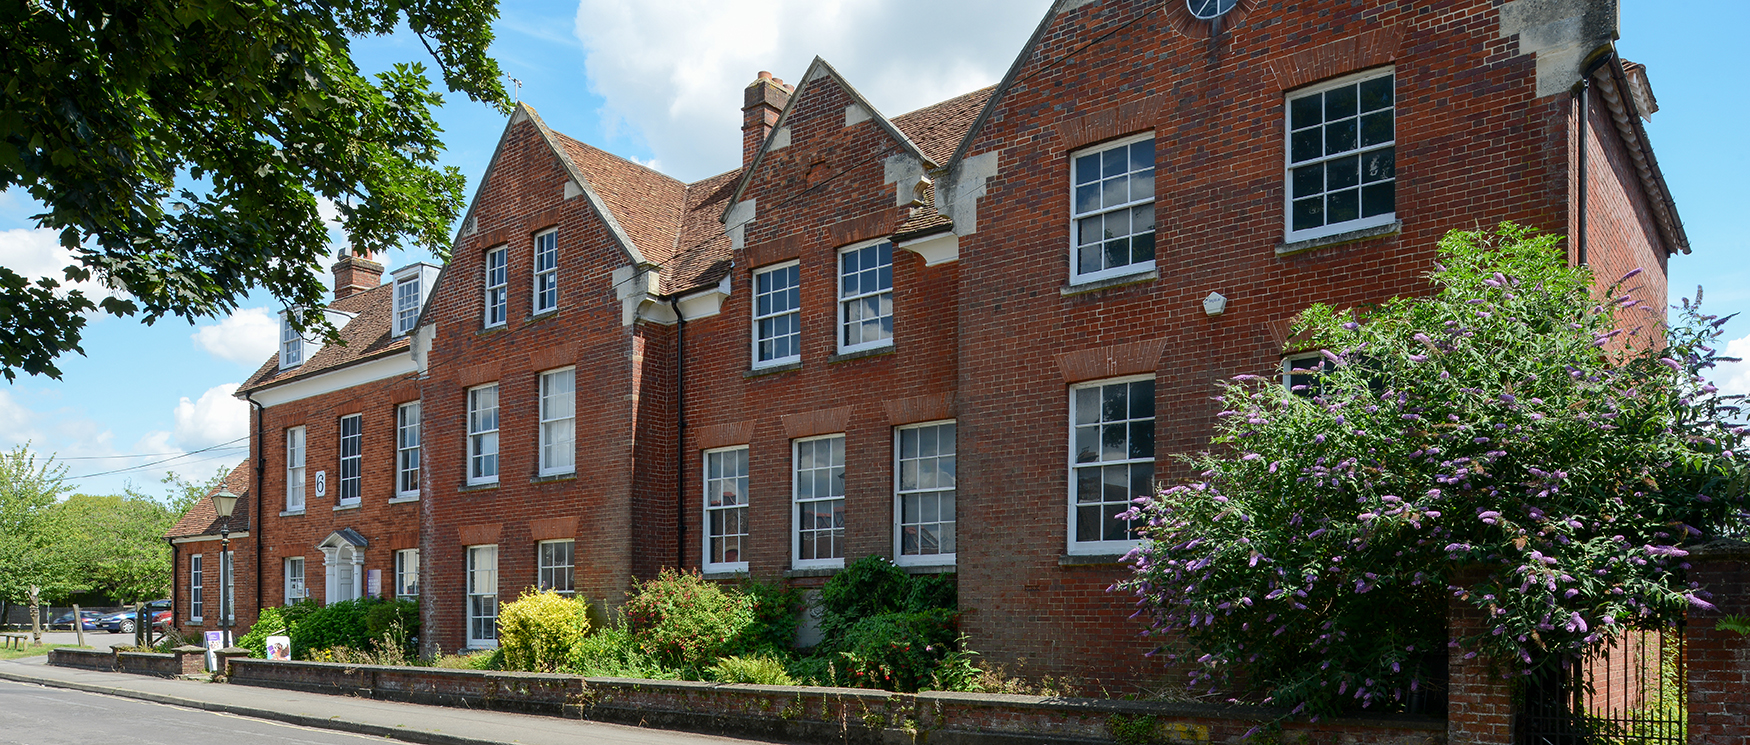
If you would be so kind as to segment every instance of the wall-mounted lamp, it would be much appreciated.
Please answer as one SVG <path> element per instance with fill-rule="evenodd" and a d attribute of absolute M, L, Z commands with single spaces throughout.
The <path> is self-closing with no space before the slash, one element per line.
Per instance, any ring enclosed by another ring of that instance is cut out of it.
<path fill-rule="evenodd" d="M 1228 299 L 1217 292 L 1211 292 L 1202 302 L 1203 308 L 1206 314 L 1210 316 L 1219 316 L 1224 312 L 1227 305 Z"/>

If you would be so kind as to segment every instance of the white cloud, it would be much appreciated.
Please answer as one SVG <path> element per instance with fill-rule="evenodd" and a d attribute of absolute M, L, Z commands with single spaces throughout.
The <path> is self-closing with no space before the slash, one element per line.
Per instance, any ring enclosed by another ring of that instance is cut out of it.
<path fill-rule="evenodd" d="M 14 446 L 38 439 L 42 436 L 35 428 L 36 413 L 17 402 L 9 390 L 0 390 L 0 448 L 9 449 Z"/>
<path fill-rule="evenodd" d="M 175 444 L 184 449 L 197 449 L 232 441 L 248 436 L 249 408 L 247 403 L 232 396 L 240 384 L 228 383 L 208 389 L 195 402 L 183 396 L 174 410 L 175 423 L 173 433 Z"/>
<path fill-rule="evenodd" d="M 604 114 L 610 123 L 622 122 L 641 133 L 655 159 L 669 165 L 677 177 L 692 180 L 734 168 L 740 159 L 742 89 L 764 69 L 795 85 L 816 54 L 827 60 L 881 112 L 890 117 L 997 82 L 1050 4 L 1044 0 L 1019 3 L 1011 0 L 947 3 L 933 0 L 689 0 L 579 0 L 575 33 L 586 49 L 585 70 L 593 90 L 606 99 Z"/>
<path fill-rule="evenodd" d="M 191 337 L 197 347 L 217 357 L 251 367 L 258 365 L 277 352 L 279 329 L 279 317 L 265 308 L 248 308 L 239 310 L 216 324 L 201 326 Z"/>
<path fill-rule="evenodd" d="M 1741 358 L 1745 361 L 1727 363 L 1719 363 L 1707 378 L 1725 394 L 1733 394 L 1750 395 L 1750 335 L 1729 341 L 1724 350 L 1724 356 Z"/>

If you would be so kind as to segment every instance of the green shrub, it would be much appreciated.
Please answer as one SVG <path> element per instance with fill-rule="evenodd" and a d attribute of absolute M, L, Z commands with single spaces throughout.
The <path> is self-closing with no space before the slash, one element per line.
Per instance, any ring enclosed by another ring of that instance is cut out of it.
<path fill-rule="evenodd" d="M 903 610 L 911 612 L 920 612 L 939 609 L 953 610 L 958 608 L 957 597 L 957 582 L 955 574 L 930 574 L 913 576 L 909 578 L 910 585 L 905 598 Z"/>
<path fill-rule="evenodd" d="M 801 592 L 780 582 L 764 582 L 750 579 L 741 583 L 736 589 L 741 594 L 751 599 L 754 621 L 733 646 L 733 653 L 745 656 L 760 655 L 787 657 L 794 652 L 798 625 L 805 603 Z"/>
<path fill-rule="evenodd" d="M 288 635 L 289 625 L 284 619 L 279 607 L 263 607 L 260 612 L 257 621 L 245 635 L 236 639 L 236 646 L 250 651 L 252 658 L 266 658 L 266 637 L 274 635 Z"/>
<path fill-rule="evenodd" d="M 500 649 L 507 669 L 527 671 L 554 672 L 567 664 L 574 645 L 588 634 L 590 628 L 585 601 L 561 595 L 551 590 L 539 591 L 526 590 L 516 601 L 502 605 L 498 616 Z"/>
<path fill-rule="evenodd" d="M 664 664 L 686 669 L 699 669 L 738 644 L 755 622 L 752 598 L 738 593 L 726 593 L 717 584 L 706 581 L 696 571 L 684 573 L 665 568 L 656 579 L 639 584 L 621 610 L 633 638 L 644 652 Z"/>
<path fill-rule="evenodd" d="M 332 603 L 299 613 L 302 617 L 292 622 L 291 635 L 293 656 L 297 659 L 308 659 L 312 653 L 337 647 L 359 650 L 370 648 L 372 641 L 366 621 L 371 606 L 382 601 L 365 598 Z"/>
<path fill-rule="evenodd" d="M 628 630 L 618 627 L 602 628 L 573 644 L 566 668 L 568 672 L 587 677 L 603 677 L 665 679 L 675 679 L 680 677 L 678 672 L 665 667 L 642 651 Z"/>
<path fill-rule="evenodd" d="M 446 669 L 488 670 L 502 669 L 502 652 L 497 650 L 469 654 L 447 655 L 437 657 L 431 661 L 431 667 Z"/>
<path fill-rule="evenodd" d="M 828 640 L 836 639 L 863 618 L 904 610 L 912 585 L 911 577 L 883 556 L 871 555 L 855 561 L 836 574 L 822 589 L 819 597 L 821 634 Z"/>
<path fill-rule="evenodd" d="M 914 692 L 931 683 L 939 663 L 954 650 L 956 610 L 936 609 L 930 611 L 890 613 L 863 618 L 847 629 L 840 649 L 837 682 L 843 685 L 907 692 Z"/>
<path fill-rule="evenodd" d="M 739 683 L 769 685 L 794 685 L 795 681 L 787 673 L 785 660 L 775 656 L 758 655 L 754 656 L 734 656 L 722 658 L 706 670 L 708 675 L 712 680 L 725 683 Z"/>

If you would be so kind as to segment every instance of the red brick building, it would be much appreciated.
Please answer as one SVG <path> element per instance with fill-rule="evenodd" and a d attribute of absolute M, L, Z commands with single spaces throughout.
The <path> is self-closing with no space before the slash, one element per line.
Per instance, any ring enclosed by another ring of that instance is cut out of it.
<path fill-rule="evenodd" d="M 381 545 L 419 548 L 426 643 L 448 650 L 492 645 L 496 602 L 541 585 L 616 604 L 632 581 L 677 564 L 728 579 L 742 573 L 814 586 L 855 558 L 880 553 L 917 572 L 956 572 L 971 646 L 1028 674 L 1069 674 L 1128 685 L 1157 677 L 1125 597 L 1108 593 L 1134 540 L 1116 513 L 1173 471 L 1171 455 L 1204 448 L 1213 417 L 1212 384 L 1236 374 L 1291 370 L 1302 352 L 1287 336 L 1289 319 L 1313 302 L 1350 306 L 1421 291 L 1443 233 L 1512 220 L 1568 236 L 1571 261 L 1594 265 L 1605 282 L 1639 266 L 1642 301 L 1664 303 L 1666 258 L 1689 247 L 1639 120 L 1657 109 L 1643 69 L 1615 57 L 1616 11 L 1608 0 L 1263 5 L 1252 0 L 1059 0 L 998 85 L 891 118 L 818 58 L 794 87 L 763 74 L 745 90 L 742 168 L 689 185 L 553 132 L 527 105 L 514 112 L 408 347 L 373 347 L 411 367 L 263 409 L 265 516 L 285 489 L 271 460 L 290 427 L 306 426 L 310 453 L 336 451 L 337 420 L 363 411 L 367 433 L 385 432 L 394 406 L 418 399 L 425 415 L 419 507 L 369 495 L 356 515 L 267 524 L 264 567 L 352 526 L 370 541 L 360 568 L 387 567 Z M 365 485 L 381 491 L 393 453 L 365 437 Z M 267 367 L 244 389 L 259 401 L 280 382 Z"/>

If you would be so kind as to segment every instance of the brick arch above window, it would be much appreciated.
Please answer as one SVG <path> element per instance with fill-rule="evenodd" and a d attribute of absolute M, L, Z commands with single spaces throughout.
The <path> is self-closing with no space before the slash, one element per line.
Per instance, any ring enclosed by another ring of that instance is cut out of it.
<path fill-rule="evenodd" d="M 1334 41 L 1291 55 L 1274 59 L 1267 63 L 1275 82 L 1274 88 L 1279 91 L 1289 91 L 1306 85 L 1394 62 L 1406 29 L 1404 23 L 1377 29 Z"/>

